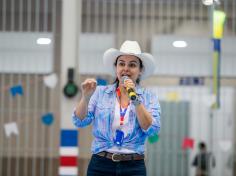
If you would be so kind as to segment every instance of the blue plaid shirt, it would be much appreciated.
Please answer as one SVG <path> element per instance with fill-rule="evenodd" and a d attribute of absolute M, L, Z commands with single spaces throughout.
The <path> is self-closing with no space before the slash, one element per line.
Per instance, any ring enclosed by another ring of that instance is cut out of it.
<path fill-rule="evenodd" d="M 86 116 L 83 120 L 76 116 L 74 111 L 72 116 L 74 125 L 78 127 L 84 127 L 92 123 L 93 125 L 93 131 L 94 139 L 92 143 L 92 153 L 98 153 L 106 150 L 114 146 L 114 141 L 112 133 L 112 124 L 115 113 L 116 91 L 116 86 L 114 83 L 113 85 L 103 86 L 97 86 L 96 90 L 90 99 L 88 106 L 88 112 Z M 143 154 L 144 152 L 144 146 L 145 140 L 147 136 L 152 135 L 160 131 L 160 106 L 156 95 L 155 95 L 146 89 L 140 87 L 136 87 L 136 92 L 141 98 L 142 103 L 152 115 L 153 119 L 151 126 L 146 130 L 142 130 L 138 122 L 137 117 L 135 110 L 135 105 L 131 104 L 129 115 L 129 121 L 128 123 L 129 127 L 129 131 L 128 135 L 124 138 L 123 142 L 122 147 L 135 151 L 136 153 Z"/>

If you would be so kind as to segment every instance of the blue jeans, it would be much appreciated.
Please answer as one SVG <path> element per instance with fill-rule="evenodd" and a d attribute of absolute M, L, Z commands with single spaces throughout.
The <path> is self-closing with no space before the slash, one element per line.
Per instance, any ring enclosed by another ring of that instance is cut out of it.
<path fill-rule="evenodd" d="M 87 176 L 146 176 L 146 169 L 144 160 L 137 160 L 125 161 L 115 162 L 110 159 L 94 154 L 93 154 L 89 164 L 87 172 Z"/>

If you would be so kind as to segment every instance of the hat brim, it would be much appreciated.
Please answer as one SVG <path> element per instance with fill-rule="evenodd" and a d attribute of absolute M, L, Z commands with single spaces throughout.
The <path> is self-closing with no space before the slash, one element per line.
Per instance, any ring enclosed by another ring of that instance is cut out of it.
<path fill-rule="evenodd" d="M 141 60 L 144 67 L 142 71 L 141 78 L 141 80 L 145 79 L 154 73 L 155 69 L 155 63 L 154 59 L 152 55 L 148 53 L 135 54 L 131 53 L 125 53 L 113 48 L 109 48 L 111 49 L 106 50 L 103 56 L 103 61 L 104 65 L 108 71 L 111 76 L 116 77 L 115 65 L 114 65 L 117 58 L 122 55 L 132 55 L 137 57 Z"/>

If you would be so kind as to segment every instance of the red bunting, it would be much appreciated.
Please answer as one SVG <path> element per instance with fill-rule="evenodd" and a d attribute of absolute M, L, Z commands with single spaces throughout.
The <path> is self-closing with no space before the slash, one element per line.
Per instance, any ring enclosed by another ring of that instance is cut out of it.
<path fill-rule="evenodd" d="M 194 145 L 194 139 L 186 137 L 186 138 L 183 139 L 182 144 L 182 149 L 185 150 L 189 148 L 189 149 L 193 149 Z"/>

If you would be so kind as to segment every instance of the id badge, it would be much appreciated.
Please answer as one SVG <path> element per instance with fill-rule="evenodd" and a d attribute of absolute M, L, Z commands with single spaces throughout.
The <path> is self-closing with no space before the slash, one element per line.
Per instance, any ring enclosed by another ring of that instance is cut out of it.
<path fill-rule="evenodd" d="M 115 140 L 114 141 L 117 146 L 121 146 L 123 143 L 124 136 L 124 132 L 119 129 L 116 130 Z"/>

